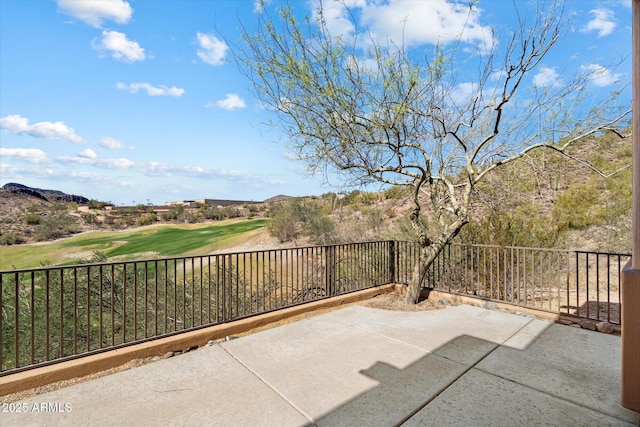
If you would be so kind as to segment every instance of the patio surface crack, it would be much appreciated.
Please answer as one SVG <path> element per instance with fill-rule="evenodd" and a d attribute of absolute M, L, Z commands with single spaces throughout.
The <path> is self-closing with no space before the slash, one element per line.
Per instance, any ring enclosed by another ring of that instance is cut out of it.
<path fill-rule="evenodd" d="M 314 426 L 315 424 L 312 417 L 290 400 L 281 393 L 264 378 L 230 351 L 228 350 L 219 343 L 218 346 L 225 352 L 240 364 L 257 378 L 271 390 L 295 410 L 301 414 L 309 421 L 310 425 Z"/>
<path fill-rule="evenodd" d="M 475 362 L 470 365 L 447 385 L 437 392 L 421 405 L 396 424 L 395 427 L 401 426 L 414 416 L 453 385 L 461 378 L 499 348 L 506 342 L 522 331 L 527 325 L 533 321 L 533 319 L 528 319 L 530 320 L 515 331 L 515 332 L 498 344 L 491 350 Z"/>

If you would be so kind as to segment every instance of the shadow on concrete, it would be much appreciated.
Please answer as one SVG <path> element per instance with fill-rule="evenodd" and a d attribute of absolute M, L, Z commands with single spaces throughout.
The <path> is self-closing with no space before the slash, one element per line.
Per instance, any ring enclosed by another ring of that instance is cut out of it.
<path fill-rule="evenodd" d="M 559 325 L 551 325 L 526 338 L 514 336 L 503 345 L 466 335 L 457 337 L 403 369 L 399 369 L 384 362 L 378 362 L 359 373 L 378 382 L 377 386 L 359 395 L 316 420 L 315 425 L 322 426 L 365 425 L 369 426 L 428 425 L 640 425 L 640 415 L 619 405 L 619 362 L 619 351 L 610 353 L 607 359 L 602 358 L 609 336 Z M 492 348 L 471 364 L 460 363 L 467 354 Z M 581 348 L 575 347 L 577 341 L 583 344 Z M 592 351 L 598 346 L 602 352 Z"/>
<path fill-rule="evenodd" d="M 588 301 L 579 306 L 573 305 L 565 305 L 561 306 L 561 309 L 566 310 L 570 310 L 569 312 L 575 315 L 599 322 L 602 321 L 620 325 L 621 321 L 621 305 L 620 303 L 601 301 Z"/>

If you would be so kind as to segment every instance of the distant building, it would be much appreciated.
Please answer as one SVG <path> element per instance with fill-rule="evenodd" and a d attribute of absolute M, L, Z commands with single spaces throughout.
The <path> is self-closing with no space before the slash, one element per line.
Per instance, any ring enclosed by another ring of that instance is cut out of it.
<path fill-rule="evenodd" d="M 188 206 L 192 206 L 195 204 L 207 205 L 211 206 L 222 207 L 233 205 L 258 204 L 263 202 L 249 201 L 235 200 L 213 199 L 197 199 L 195 200 L 188 200 L 178 201 L 166 202 L 166 205 L 172 206 L 179 205 Z"/>

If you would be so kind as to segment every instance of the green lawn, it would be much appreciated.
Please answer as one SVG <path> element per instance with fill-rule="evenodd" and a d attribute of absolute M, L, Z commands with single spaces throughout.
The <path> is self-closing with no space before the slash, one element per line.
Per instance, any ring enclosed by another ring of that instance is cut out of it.
<path fill-rule="evenodd" d="M 154 226 L 128 231 L 109 232 L 101 231 L 92 232 L 48 243 L 8 246 L 0 247 L 0 270 L 38 267 L 44 265 L 60 265 L 76 263 L 78 260 L 90 258 L 95 250 L 102 252 L 111 260 L 135 259 L 185 255 L 205 254 L 248 238 L 253 232 L 262 228 L 267 223 L 265 219 L 230 221 L 213 224 L 168 225 Z"/>

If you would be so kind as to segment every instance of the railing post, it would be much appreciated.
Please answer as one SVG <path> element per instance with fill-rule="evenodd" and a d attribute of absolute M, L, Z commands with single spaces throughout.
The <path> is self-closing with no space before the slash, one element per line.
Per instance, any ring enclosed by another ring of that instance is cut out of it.
<path fill-rule="evenodd" d="M 4 305 L 3 304 L 3 294 L 4 284 L 3 282 L 4 274 L 0 273 L 0 371 L 4 370 L 5 362 L 3 351 L 3 318 L 2 313 Z M 33 312 L 33 306 L 32 309 Z"/>
<path fill-rule="evenodd" d="M 218 279 L 220 284 L 221 290 L 221 306 L 222 304 L 221 310 L 222 318 L 221 320 L 223 323 L 229 320 L 227 312 L 227 294 L 226 271 L 226 255 L 222 255 L 221 258 L 222 259 L 221 268 L 218 273 Z"/>
<path fill-rule="evenodd" d="M 325 246 L 325 267 L 326 265 L 325 274 L 326 288 L 327 296 L 334 296 L 336 291 L 335 287 L 336 275 L 336 256 L 335 254 L 336 250 L 336 246 Z"/>
<path fill-rule="evenodd" d="M 621 336 L 622 342 L 621 381 L 622 388 L 621 399 L 622 406 L 640 412 L 640 362 L 638 356 L 640 352 L 640 270 L 632 269 L 632 264 L 630 260 L 622 272 L 621 307 L 621 321 L 622 329 Z"/>
<path fill-rule="evenodd" d="M 621 324 L 622 356 L 621 377 L 622 381 L 621 400 L 622 406 L 640 412 L 640 362 L 638 355 L 640 348 L 640 193 L 640 49 L 640 0 L 633 0 L 632 9 L 632 50 L 633 74 L 632 83 L 633 101 L 632 143 L 633 147 L 632 158 L 632 195 L 632 241 L 633 245 L 632 258 L 623 270 L 621 296 Z"/>
<path fill-rule="evenodd" d="M 389 283 L 395 283 L 396 281 L 396 242 L 392 239 L 389 243 L 389 251 L 388 255 L 389 265 Z"/>

